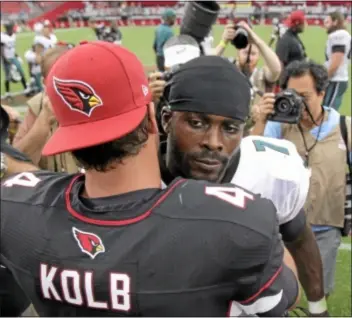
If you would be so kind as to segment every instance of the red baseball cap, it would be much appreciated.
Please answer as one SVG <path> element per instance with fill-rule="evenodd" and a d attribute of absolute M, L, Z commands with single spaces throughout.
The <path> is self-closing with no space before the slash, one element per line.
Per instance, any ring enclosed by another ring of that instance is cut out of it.
<path fill-rule="evenodd" d="M 297 11 L 293 11 L 289 17 L 289 22 L 290 26 L 294 26 L 298 24 L 302 24 L 305 23 L 305 15 L 304 11 L 299 10 Z"/>
<path fill-rule="evenodd" d="M 46 81 L 46 92 L 52 105 L 59 126 L 43 149 L 43 155 L 47 156 L 84 148 L 108 142 L 124 136 L 134 130 L 144 118 L 147 112 L 147 106 L 151 100 L 151 95 L 148 88 L 148 82 L 142 64 L 135 55 L 126 49 L 111 43 L 99 41 L 94 41 L 77 46 L 60 57 L 51 69 Z"/>

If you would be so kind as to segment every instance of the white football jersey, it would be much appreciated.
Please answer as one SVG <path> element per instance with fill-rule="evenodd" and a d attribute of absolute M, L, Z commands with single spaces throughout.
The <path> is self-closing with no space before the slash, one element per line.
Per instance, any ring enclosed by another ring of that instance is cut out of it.
<path fill-rule="evenodd" d="M 57 37 L 53 34 L 51 34 L 49 38 L 42 35 L 39 35 L 34 38 L 34 44 L 39 44 L 43 45 L 43 46 L 46 51 L 47 49 L 55 47 L 55 46 L 57 43 Z"/>
<path fill-rule="evenodd" d="M 1 33 L 1 43 L 4 47 L 4 54 L 5 58 L 10 59 L 15 57 L 16 45 L 16 36 L 14 32 L 11 36 L 6 33 Z"/>
<path fill-rule="evenodd" d="M 241 143 L 241 154 L 239 163 L 235 174 L 231 182 L 265 198 L 270 199 L 274 204 L 277 209 L 278 218 L 280 224 L 284 224 L 295 218 L 303 207 L 307 198 L 311 173 L 304 165 L 302 159 L 298 153 L 294 144 L 286 140 L 281 140 L 258 136 L 250 136 L 243 139 Z"/>
<path fill-rule="evenodd" d="M 35 52 L 32 51 L 34 50 L 29 50 L 27 51 L 26 51 L 24 56 L 26 61 L 30 64 L 31 72 L 33 74 L 40 74 L 41 72 L 41 68 L 40 64 L 37 64 L 36 60 L 36 56 Z"/>
<path fill-rule="evenodd" d="M 331 79 L 331 81 L 348 81 L 349 79 L 348 72 L 349 64 L 351 61 L 351 36 L 348 31 L 341 29 L 329 34 L 326 46 L 326 53 L 325 51 L 326 59 L 325 66 L 328 68 L 330 64 L 334 46 L 345 46 L 345 51 L 343 61 Z"/>

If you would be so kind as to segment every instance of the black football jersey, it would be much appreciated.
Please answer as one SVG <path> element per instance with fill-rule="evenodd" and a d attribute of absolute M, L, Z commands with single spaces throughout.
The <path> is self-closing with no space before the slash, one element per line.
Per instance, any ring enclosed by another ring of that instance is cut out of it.
<path fill-rule="evenodd" d="M 241 312 L 280 315 L 296 300 L 297 284 L 291 271 L 282 265 L 283 249 L 278 232 L 275 208 L 271 202 L 233 185 L 215 185 L 205 182 L 177 179 L 166 189 L 148 189 L 106 198 L 88 199 L 81 197 L 84 184 L 84 175 L 68 175 L 39 171 L 34 173 L 22 173 L 5 181 L 1 188 L 1 262 L 12 274 L 33 304 L 40 316 L 212 316 L 237 315 Z M 287 296 L 287 284 L 294 286 L 293 297 Z"/>

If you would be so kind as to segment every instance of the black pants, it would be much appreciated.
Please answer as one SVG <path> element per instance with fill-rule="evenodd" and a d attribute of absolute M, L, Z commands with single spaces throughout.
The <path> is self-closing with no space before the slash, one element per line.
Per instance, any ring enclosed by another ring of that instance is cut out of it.
<path fill-rule="evenodd" d="M 14 279 L 12 275 L 6 268 L 0 267 L 0 317 L 18 317 L 30 306 L 30 302 L 22 290 L 19 286 Z"/>
<path fill-rule="evenodd" d="M 158 71 L 163 72 L 165 71 L 164 63 L 165 61 L 164 56 L 156 56 L 156 63 L 158 70 Z"/>

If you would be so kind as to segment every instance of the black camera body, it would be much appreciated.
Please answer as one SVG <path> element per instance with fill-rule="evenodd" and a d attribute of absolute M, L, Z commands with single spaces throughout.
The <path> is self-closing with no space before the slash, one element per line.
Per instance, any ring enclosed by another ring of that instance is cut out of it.
<path fill-rule="evenodd" d="M 282 123 L 295 124 L 299 123 L 303 110 L 306 106 L 304 99 L 293 89 L 288 89 L 283 91 L 276 95 L 275 99 L 274 108 L 275 113 L 268 116 L 268 120 Z"/>
<path fill-rule="evenodd" d="M 243 49 L 247 47 L 249 42 L 248 37 L 248 32 L 244 29 L 241 27 L 237 25 L 236 24 L 234 28 L 236 32 L 234 38 L 231 42 L 232 45 L 236 47 L 236 49 Z"/>

